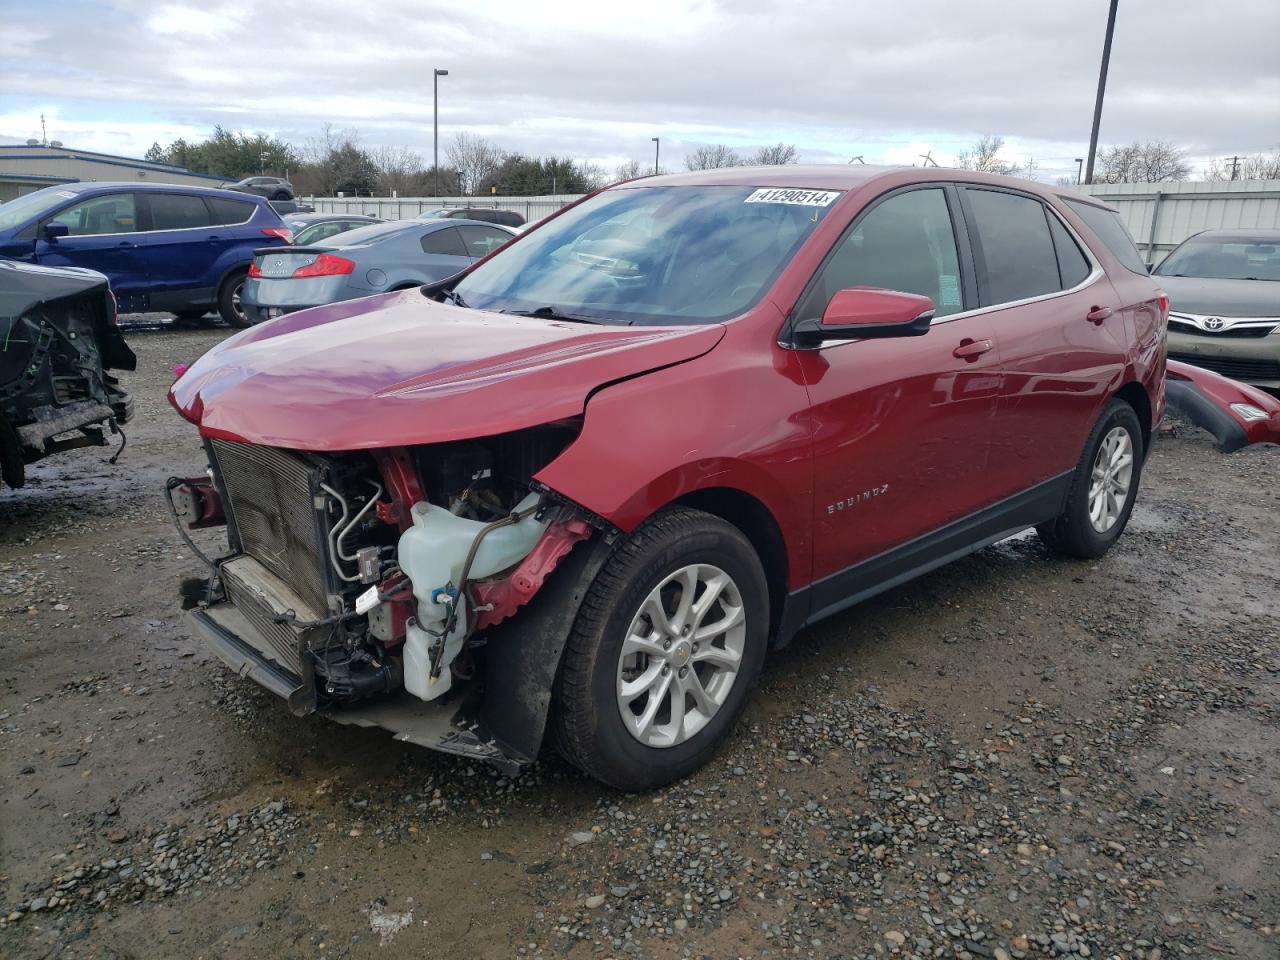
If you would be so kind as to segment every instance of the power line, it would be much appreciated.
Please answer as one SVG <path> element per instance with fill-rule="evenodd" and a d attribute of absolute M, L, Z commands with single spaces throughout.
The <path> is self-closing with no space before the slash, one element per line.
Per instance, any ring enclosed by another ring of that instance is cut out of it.
<path fill-rule="evenodd" d="M 1229 158 L 1223 158 L 1224 162 L 1230 161 L 1232 165 L 1230 180 L 1235 181 L 1238 177 L 1239 167 L 1239 163 L 1242 157 L 1238 156 L 1233 156 Z"/>

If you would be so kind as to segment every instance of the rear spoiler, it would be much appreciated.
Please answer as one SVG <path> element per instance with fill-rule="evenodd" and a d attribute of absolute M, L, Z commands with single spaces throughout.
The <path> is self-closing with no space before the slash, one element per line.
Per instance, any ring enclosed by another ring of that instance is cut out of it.
<path fill-rule="evenodd" d="M 1215 435 L 1218 450 L 1229 453 L 1255 443 L 1280 443 L 1280 400 L 1261 390 L 1180 361 L 1168 360 L 1166 371 L 1166 398 L 1168 406 L 1196 425 Z"/>

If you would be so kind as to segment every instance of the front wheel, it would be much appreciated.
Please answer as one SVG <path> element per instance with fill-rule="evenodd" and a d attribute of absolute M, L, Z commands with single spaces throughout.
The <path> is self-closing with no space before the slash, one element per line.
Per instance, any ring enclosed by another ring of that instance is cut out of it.
<path fill-rule="evenodd" d="M 769 624 L 768 588 L 763 568 L 749 541 L 733 525 L 702 511 L 678 508 L 662 512 L 637 529 L 613 554 L 590 587 L 572 631 L 557 686 L 557 733 L 561 752 L 586 773 L 611 786 L 630 791 L 653 789 L 685 776 L 708 761 L 740 715 L 764 660 Z"/>
<path fill-rule="evenodd" d="M 1040 539 L 1057 552 L 1079 558 L 1090 559 L 1102 556 L 1120 536 L 1126 526 L 1137 495 L 1143 460 L 1143 436 L 1138 417 L 1130 405 L 1119 399 L 1112 399 L 1091 433 L 1081 459 L 1074 473 L 1064 510 L 1058 517 L 1036 528 Z"/>
<path fill-rule="evenodd" d="M 251 321 L 244 311 L 241 301 L 241 297 L 246 277 L 246 271 L 242 270 L 231 274 L 224 280 L 219 289 L 218 298 L 218 311 L 224 322 L 231 326 L 239 328 L 246 328 L 251 325 Z"/>

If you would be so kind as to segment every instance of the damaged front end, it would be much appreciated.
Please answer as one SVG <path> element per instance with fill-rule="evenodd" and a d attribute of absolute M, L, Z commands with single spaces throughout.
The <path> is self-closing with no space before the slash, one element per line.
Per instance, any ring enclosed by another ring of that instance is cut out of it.
<path fill-rule="evenodd" d="M 15 488 L 25 485 L 27 465 L 58 452 L 84 446 L 107 444 L 109 431 L 117 434 L 133 413 L 133 403 L 109 369 L 135 369 L 136 360 L 117 327 L 115 303 L 105 276 L 88 270 L 44 267 L 0 260 L 0 483 Z"/>
<path fill-rule="evenodd" d="M 532 601 L 574 546 L 596 533 L 591 517 L 533 481 L 533 476 L 576 437 L 577 419 L 486 438 L 346 454 L 310 453 L 208 438 L 209 476 L 169 481 L 168 495 L 182 533 L 226 522 L 229 553 L 209 562 L 211 576 L 187 591 L 196 624 L 214 651 L 234 669 L 286 699 L 296 715 L 318 712 L 340 722 L 387 728 L 402 740 L 512 768 L 534 759 L 540 742 L 552 678 L 541 660 L 557 660 L 566 626 L 521 614 L 521 644 L 505 645 L 507 620 Z M 492 643 L 504 647 L 501 658 L 488 657 Z M 564 604 L 546 603 L 553 619 Z M 562 589 L 576 590 L 579 571 Z"/>

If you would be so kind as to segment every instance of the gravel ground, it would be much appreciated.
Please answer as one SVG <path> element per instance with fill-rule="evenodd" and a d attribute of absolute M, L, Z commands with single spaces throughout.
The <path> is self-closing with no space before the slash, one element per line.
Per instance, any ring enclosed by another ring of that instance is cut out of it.
<path fill-rule="evenodd" d="M 126 379 L 139 404 L 126 452 L 114 468 L 100 449 L 69 453 L 34 468 L 30 487 L 0 497 L 0 955 L 18 957 L 929 957 L 1277 957 L 1280 953 L 1280 626 L 1274 565 L 1280 553 L 1280 448 L 1253 448 L 1226 458 L 1192 428 L 1158 440 L 1129 532 L 1104 561 L 1077 564 L 1048 556 L 1033 537 L 1014 538 L 809 630 L 770 662 L 745 719 L 724 752 L 699 775 L 652 796 L 622 796 L 583 778 L 552 756 L 515 780 L 363 730 L 292 717 L 275 699 L 227 673 L 184 628 L 175 595 L 179 579 L 197 570 L 169 525 L 157 492 L 166 477 L 202 469 L 195 435 L 163 401 L 170 370 L 226 336 L 225 329 L 177 330 L 155 322 L 130 332 L 141 372 Z"/>

